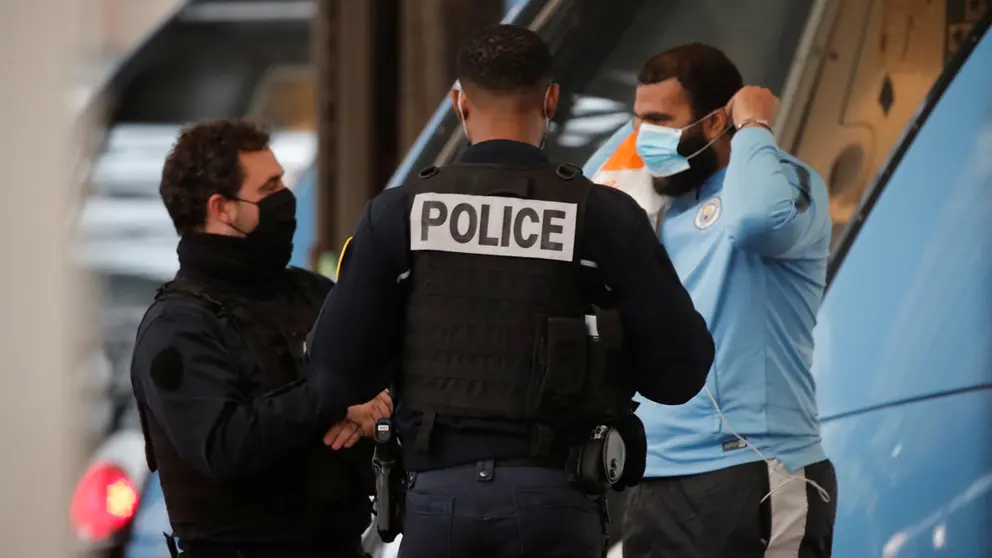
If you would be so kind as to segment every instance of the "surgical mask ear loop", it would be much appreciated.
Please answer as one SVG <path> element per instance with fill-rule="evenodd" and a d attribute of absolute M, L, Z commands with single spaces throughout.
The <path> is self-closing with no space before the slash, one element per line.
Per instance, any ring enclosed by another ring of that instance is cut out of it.
<path fill-rule="evenodd" d="M 731 126 L 727 126 L 721 133 L 695 152 L 685 157 L 687 161 L 690 160 L 707 149 L 730 130 Z M 722 108 L 718 108 L 696 121 L 680 129 L 680 132 L 699 124 L 703 122 L 721 110 L 724 110 Z"/>
<path fill-rule="evenodd" d="M 463 106 L 463 91 L 459 90 L 458 97 L 457 108 L 464 134 L 470 145 L 471 143 L 471 138 L 470 138 L 466 122 Z"/>
<path fill-rule="evenodd" d="M 550 121 L 551 119 L 549 115 L 547 105 L 550 94 L 551 88 L 550 84 L 546 90 L 544 98 L 543 107 L 542 106 L 545 119 L 545 131 L 541 141 L 539 144 L 539 149 L 544 149 L 546 145 L 547 139 L 550 129 Z"/>
<path fill-rule="evenodd" d="M 230 223 L 223 223 L 244 237 L 246 237 L 249 233 L 241 230 L 234 224 L 234 220 Z M 249 203 L 257 206 L 257 203 L 252 202 L 235 197 L 236 198 L 231 198 L 227 201 L 233 201 L 237 203 Z"/>
<path fill-rule="evenodd" d="M 773 460 L 769 459 L 755 446 L 735 431 L 722 411 L 715 397 L 709 389 L 707 385 L 703 387 L 709 397 L 722 421 L 726 425 L 728 430 L 742 443 L 753 451 L 764 461 L 771 471 L 787 479 L 770 490 L 759 502 L 763 503 L 773 494 L 790 482 L 795 481 L 803 481 L 816 489 L 823 502 L 830 503 L 830 497 L 828 492 L 824 488 L 814 481 L 798 475 L 783 473 L 779 471 L 774 467 Z"/>

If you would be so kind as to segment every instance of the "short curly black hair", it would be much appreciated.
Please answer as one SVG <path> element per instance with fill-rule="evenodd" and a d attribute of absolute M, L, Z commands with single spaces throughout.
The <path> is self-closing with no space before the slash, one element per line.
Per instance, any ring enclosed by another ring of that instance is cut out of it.
<path fill-rule="evenodd" d="M 237 197 L 244 179 L 243 169 L 239 161 L 239 153 L 261 151 L 269 146 L 270 134 L 267 128 L 255 122 L 240 119 L 205 120 L 183 128 L 165 160 L 159 192 L 178 234 L 182 236 L 203 226 L 207 216 L 207 200 L 216 193 L 232 199 Z"/>
<path fill-rule="evenodd" d="M 457 76 L 463 86 L 473 85 L 487 92 L 498 94 L 513 93 L 525 93 L 544 88 L 550 83 L 552 76 L 552 58 L 549 48 L 537 34 L 524 27 L 506 24 L 501 24 L 484 28 L 471 36 L 458 52 L 456 67 Z"/>
<path fill-rule="evenodd" d="M 715 47 L 701 43 L 691 43 L 675 47 L 652 57 L 645 63 L 638 76 L 638 82 L 644 85 L 655 84 L 674 77 L 679 81 L 689 98 L 694 118 L 698 119 L 715 110 L 726 105 L 735 93 L 743 87 L 742 77 L 737 67 L 723 52 Z"/>

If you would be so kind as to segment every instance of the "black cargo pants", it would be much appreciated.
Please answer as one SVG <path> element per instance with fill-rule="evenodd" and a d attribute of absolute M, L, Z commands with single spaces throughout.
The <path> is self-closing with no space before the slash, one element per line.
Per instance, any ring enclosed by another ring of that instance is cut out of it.
<path fill-rule="evenodd" d="M 399 552 L 399 558 L 566 558 L 601 558 L 603 554 L 603 534 L 599 499 L 586 495 L 568 481 L 564 470 L 531 466 L 502 466 L 489 460 L 466 466 L 412 474 L 413 481 L 407 493 L 403 535 Z"/>

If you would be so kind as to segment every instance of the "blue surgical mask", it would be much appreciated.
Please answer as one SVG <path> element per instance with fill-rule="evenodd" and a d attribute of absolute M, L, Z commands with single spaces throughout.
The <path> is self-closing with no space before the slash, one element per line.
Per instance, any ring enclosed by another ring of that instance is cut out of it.
<path fill-rule="evenodd" d="M 685 171 L 690 168 L 690 160 L 711 146 L 722 134 L 711 140 L 693 153 L 688 155 L 682 155 L 677 151 L 684 131 L 704 121 L 722 109 L 717 109 L 698 120 L 682 128 L 673 128 L 647 123 L 641 123 L 635 143 L 637 154 L 643 161 L 649 173 L 655 177 L 668 177 Z"/>

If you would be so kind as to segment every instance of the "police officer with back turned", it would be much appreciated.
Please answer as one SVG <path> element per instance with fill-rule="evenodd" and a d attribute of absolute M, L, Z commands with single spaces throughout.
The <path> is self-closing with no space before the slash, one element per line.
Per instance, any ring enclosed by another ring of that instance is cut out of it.
<path fill-rule="evenodd" d="M 654 402 L 682 405 L 701 389 L 715 353 L 711 337 L 637 203 L 623 192 L 590 183 L 575 166 L 553 166 L 541 151 L 560 92 L 552 80 L 550 50 L 535 33 L 517 26 L 501 25 L 479 31 L 458 53 L 457 70 L 462 89 L 451 96 L 471 145 L 451 167 L 424 169 L 411 183 L 386 191 L 372 200 L 346 248 L 337 286 L 328 297 L 310 338 L 310 374 L 327 397 L 359 403 L 391 384 L 396 387 L 398 429 L 407 476 L 401 557 L 408 558 L 451 556 L 600 557 L 604 551 L 605 491 L 635 484 L 644 473 L 644 431 L 632 411 L 635 390 Z M 395 378 L 386 366 L 396 359 L 402 372 Z"/>
<path fill-rule="evenodd" d="M 296 268 L 288 267 L 295 228 L 295 197 L 282 183 L 282 170 L 268 146 L 269 133 L 249 122 L 220 120 L 198 124 L 183 130 L 165 162 L 159 193 L 181 237 L 178 249 L 180 269 L 175 280 L 164 285 L 140 324 L 130 373 L 146 442 L 146 454 L 150 468 L 158 471 L 171 524 L 185 556 L 194 558 L 361 557 L 361 535 L 371 520 L 369 496 L 373 485 L 370 442 L 359 437 L 371 434 L 374 421 L 392 412 L 388 394 L 370 394 L 371 402 L 348 408 L 345 401 L 321 396 L 304 378 L 303 342 L 332 283 L 327 278 Z M 172 556 L 179 554 L 173 537 L 166 538 Z"/>

